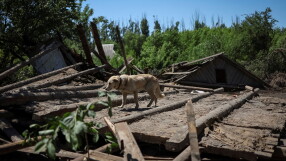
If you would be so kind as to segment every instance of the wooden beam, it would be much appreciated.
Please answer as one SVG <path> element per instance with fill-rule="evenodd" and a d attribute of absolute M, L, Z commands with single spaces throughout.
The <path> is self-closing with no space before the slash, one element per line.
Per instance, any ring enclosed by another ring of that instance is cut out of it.
<path fill-rule="evenodd" d="M 0 93 L 6 92 L 6 91 L 20 87 L 37 81 L 44 79 L 57 74 L 62 72 L 70 68 L 75 68 L 83 64 L 82 62 L 69 66 L 65 67 L 51 72 L 43 74 L 30 78 L 29 79 L 18 82 L 11 84 L 1 87 L 0 88 Z"/>
<path fill-rule="evenodd" d="M 131 132 L 131 131 L 126 122 L 115 123 L 116 133 L 119 139 L 118 142 L 122 143 L 121 144 L 121 149 L 124 149 L 124 159 L 125 161 L 134 160 L 143 161 L 145 160 L 138 146 L 136 141 Z"/>
<path fill-rule="evenodd" d="M 14 127 L 13 129 L 13 127 L 8 120 L 4 119 L 5 118 L 0 118 L 0 128 L 6 135 L 7 136 L 9 137 L 12 142 L 15 142 L 23 140 L 23 138 L 18 132 Z"/>
<path fill-rule="evenodd" d="M 93 60 L 91 56 L 91 51 L 89 47 L 87 39 L 85 35 L 85 30 L 84 32 L 83 26 L 84 25 L 81 24 L 77 25 L 77 29 L 82 45 L 84 52 L 86 56 L 87 61 L 90 66 L 95 66 L 93 62 Z"/>
<path fill-rule="evenodd" d="M 204 83 L 198 82 L 182 81 L 178 81 L 177 83 L 185 85 L 198 86 L 204 87 L 217 88 L 223 87 L 224 88 L 242 89 L 245 89 L 245 86 L 241 85 L 235 85 L 223 84 L 215 83 L 217 84 Z"/>
<path fill-rule="evenodd" d="M 131 73 L 129 68 L 128 63 L 126 56 L 125 49 L 120 35 L 120 31 L 118 26 L 116 26 L 116 28 L 117 38 L 121 49 L 122 55 L 123 56 L 126 68 L 128 74 L 130 75 Z"/>
<path fill-rule="evenodd" d="M 254 90 L 244 94 L 236 99 L 233 100 L 228 102 L 228 103 L 216 108 L 212 111 L 196 120 L 196 124 L 198 133 L 198 135 L 200 135 L 206 127 L 211 125 L 214 121 L 220 118 L 227 116 L 233 109 L 238 108 L 243 104 L 247 101 L 246 100 L 250 99 L 255 95 L 256 95 L 259 90 L 260 89 L 256 89 Z M 183 126 L 180 131 L 179 131 L 175 134 L 166 142 L 165 147 L 168 151 L 173 151 L 177 152 L 180 151 L 188 146 L 188 128 L 187 126 Z"/>
<path fill-rule="evenodd" d="M 85 91 L 69 91 L 49 92 L 38 92 L 36 93 L 32 92 L 18 93 L 10 95 L 8 95 L 0 97 L 0 103 L 2 107 L 5 106 L 18 105 L 22 105 L 27 103 L 31 101 L 43 101 L 55 99 L 77 98 L 87 98 L 98 97 L 98 90 L 87 90 Z"/>
<path fill-rule="evenodd" d="M 102 66 L 91 68 L 74 74 L 66 76 L 62 78 L 55 80 L 42 84 L 31 86 L 28 88 L 35 89 L 36 89 L 48 87 L 52 85 L 54 85 L 66 82 L 71 80 L 79 76 L 89 74 L 96 73 L 100 71 L 101 69 L 106 68 L 106 65 L 102 65 Z"/>
<path fill-rule="evenodd" d="M 99 55 L 102 57 L 105 62 L 106 65 L 107 60 L 102 44 L 100 39 L 100 35 L 99 35 L 97 27 L 95 23 L 91 22 L 90 24 L 92 33 L 94 38 L 95 43 L 98 50 Z"/>
<path fill-rule="evenodd" d="M 20 93 L 24 92 L 23 91 L 27 93 L 27 92 L 31 92 L 35 93 L 40 92 L 59 92 L 72 91 L 76 91 L 93 90 L 98 89 L 104 86 L 104 84 L 92 84 L 88 85 L 74 86 L 61 86 L 51 87 L 39 89 L 31 89 L 27 88 L 26 92 L 24 89 L 19 92 Z M 12 95 L 9 93 L 7 93 L 3 96 Z"/>
<path fill-rule="evenodd" d="M 215 89 L 208 88 L 196 87 L 192 86 L 188 86 L 176 85 L 172 85 L 160 83 L 160 86 L 167 87 L 175 88 L 182 89 L 196 90 L 207 91 L 213 92 L 214 90 Z"/>
<path fill-rule="evenodd" d="M 0 74 L 0 80 L 8 76 L 17 71 L 21 68 L 33 62 L 39 58 L 56 49 L 60 47 L 62 45 L 58 44 L 55 47 L 46 49 L 47 50 L 42 51 L 38 54 L 27 60 L 19 64 L 18 64 L 11 68 L 1 73 Z"/>
<path fill-rule="evenodd" d="M 16 142 L 8 143 L 1 145 L 0 146 L 0 155 L 8 154 L 9 153 L 25 148 L 30 146 L 34 144 L 36 144 L 37 140 L 36 141 L 33 137 L 29 143 L 25 143 L 25 142 L 26 141 L 22 140 Z M 42 137 L 38 137 L 38 140 L 42 139 L 40 138 Z"/>
<path fill-rule="evenodd" d="M 34 113 L 32 119 L 38 121 L 42 121 L 48 117 L 50 117 L 59 115 L 69 112 L 73 111 L 78 108 L 77 107 L 81 105 L 85 106 L 91 102 L 80 102 L 82 103 L 78 103 L 67 105 L 55 106 L 54 108 L 43 110 L 45 111 L 40 111 L 36 113 Z M 95 105 L 95 109 L 93 110 L 98 111 L 108 107 L 101 104 L 97 103 L 98 100 L 92 103 L 96 104 Z M 122 99 L 121 98 L 117 98 L 112 100 L 112 106 L 117 106 L 121 105 L 122 101 Z M 134 99 L 133 96 L 128 96 L 126 100 L 126 103 L 134 103 Z M 151 97 L 147 94 L 144 95 L 139 97 L 142 99 L 146 99 Z M 168 92 L 164 92 L 165 95 L 171 94 L 177 92 L 175 91 L 172 91 Z"/>

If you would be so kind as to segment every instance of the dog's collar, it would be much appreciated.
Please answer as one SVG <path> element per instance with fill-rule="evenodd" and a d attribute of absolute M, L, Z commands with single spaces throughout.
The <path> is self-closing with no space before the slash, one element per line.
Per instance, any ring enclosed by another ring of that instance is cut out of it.
<path fill-rule="evenodd" d="M 119 76 L 119 84 L 117 88 L 118 90 L 120 88 L 122 81 L 122 80 Z"/>

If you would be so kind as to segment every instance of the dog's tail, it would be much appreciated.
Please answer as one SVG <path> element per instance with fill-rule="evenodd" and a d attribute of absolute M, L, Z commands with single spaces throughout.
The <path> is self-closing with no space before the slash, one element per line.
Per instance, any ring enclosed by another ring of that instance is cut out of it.
<path fill-rule="evenodd" d="M 155 91 L 155 94 L 156 98 L 163 98 L 165 95 L 161 92 L 159 84 Z"/>

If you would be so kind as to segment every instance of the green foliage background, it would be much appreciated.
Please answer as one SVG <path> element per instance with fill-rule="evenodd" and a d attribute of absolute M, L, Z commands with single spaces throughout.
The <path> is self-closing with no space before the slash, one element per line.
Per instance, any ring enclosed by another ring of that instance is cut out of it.
<path fill-rule="evenodd" d="M 182 61 L 190 61 L 218 53 L 223 52 L 230 58 L 240 63 L 252 72 L 261 78 L 265 78 L 275 72 L 285 72 L 286 68 L 286 32 L 285 28 L 279 28 L 275 26 L 276 20 L 272 17 L 270 8 L 267 8 L 263 11 L 256 11 L 252 14 L 246 15 L 243 20 L 236 19 L 231 26 L 227 27 L 219 16 L 216 23 L 213 17 L 213 22 L 212 26 L 207 26 L 205 21 L 200 19 L 198 14 L 193 21 L 193 27 L 187 30 L 182 21 L 172 22 L 169 24 L 160 24 L 160 21 L 154 16 L 154 22 L 148 22 L 145 15 L 139 20 L 132 20 L 132 17 L 127 24 L 108 19 L 101 15 L 91 19 L 93 15 L 93 10 L 88 5 L 82 6 L 83 0 L 76 0 L 70 1 L 62 0 L 56 1 L 48 0 L 44 0 L 40 2 L 33 0 L 26 0 L 21 3 L 13 2 L 13 5 L 9 4 L 11 0 L 4 0 L 0 2 L 0 66 L 2 70 L 14 64 L 24 60 L 34 55 L 33 50 L 38 45 L 52 38 L 61 38 L 65 44 L 79 53 L 83 54 L 82 48 L 76 30 L 76 25 L 79 23 L 83 24 L 91 48 L 95 47 L 89 27 L 89 21 L 93 21 L 97 24 L 102 42 L 115 44 L 116 56 L 109 60 L 114 67 L 119 67 L 123 61 L 117 40 L 115 27 L 119 25 L 122 39 L 124 43 L 127 56 L 134 59 L 133 64 L 142 69 L 148 68 L 157 71 L 162 69 L 174 63 Z M 19 72 L 20 76 L 13 75 L 5 81 L 11 83 L 11 82 L 27 78 L 29 76 L 34 75 L 30 67 L 28 72 Z M 149 23 L 154 23 L 154 29 L 149 28 Z M 100 62 L 95 57 L 94 62 L 98 65 Z"/>

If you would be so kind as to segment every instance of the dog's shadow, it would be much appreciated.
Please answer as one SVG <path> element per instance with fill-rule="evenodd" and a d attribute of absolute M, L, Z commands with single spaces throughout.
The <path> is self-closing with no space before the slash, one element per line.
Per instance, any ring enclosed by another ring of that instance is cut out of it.
<path fill-rule="evenodd" d="M 131 107 L 130 108 L 126 108 L 119 110 L 122 111 L 127 112 L 140 111 L 144 111 L 152 109 L 151 107 L 146 107 L 135 109 L 137 108 Z"/>

